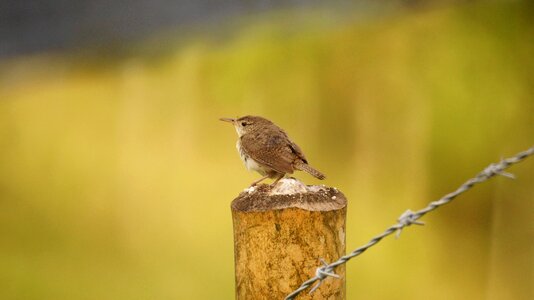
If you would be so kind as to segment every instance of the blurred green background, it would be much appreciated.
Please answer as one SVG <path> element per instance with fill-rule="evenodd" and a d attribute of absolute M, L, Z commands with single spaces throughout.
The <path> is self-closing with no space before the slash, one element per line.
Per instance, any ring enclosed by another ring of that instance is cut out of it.
<path fill-rule="evenodd" d="M 347 249 L 348 253 L 388 226 L 406 209 L 418 209 L 449 192 L 494 161 L 529 148 L 534 142 L 534 9 L 529 1 L 489 1 L 458 5 L 451 4 L 366 12 L 333 10 L 321 7 L 277 10 L 233 19 L 220 28 L 143 39 L 118 52 L 106 47 L 91 51 L 51 51 L 11 57 L 0 60 L 0 299 L 230 299 L 234 298 L 233 247 L 230 201 L 259 175 L 247 172 L 235 151 L 236 132 L 217 118 L 257 114 L 275 120 L 302 147 L 312 165 L 327 174 L 326 184 L 340 188 L 348 198 Z M 533 299 L 534 274 L 534 161 L 530 159 L 511 169 L 518 179 L 495 178 L 460 197 L 457 201 L 425 217 L 426 226 L 407 229 L 399 240 L 388 239 L 347 265 L 347 299 Z M 302 172 L 296 176 L 309 184 L 323 183 Z"/>

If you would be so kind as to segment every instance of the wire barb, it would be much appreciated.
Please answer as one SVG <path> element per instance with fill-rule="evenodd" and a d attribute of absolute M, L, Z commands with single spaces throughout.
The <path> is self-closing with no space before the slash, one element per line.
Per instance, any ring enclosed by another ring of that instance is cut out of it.
<path fill-rule="evenodd" d="M 322 267 L 318 267 L 316 270 L 316 277 L 318 278 L 319 282 L 310 290 L 309 294 L 313 293 L 322 283 L 324 279 L 326 279 L 328 276 L 333 277 L 338 279 L 341 277 L 340 276 L 334 273 L 333 269 L 324 259 L 320 259 L 323 265 Z"/>
<path fill-rule="evenodd" d="M 456 190 L 429 204 L 424 208 L 415 212 L 408 210 L 403 213 L 398 219 L 398 223 L 388 228 L 382 233 L 374 237 L 366 244 L 356 249 L 347 255 L 341 257 L 336 261 L 330 264 L 321 259 L 323 266 L 317 268 L 315 276 L 306 281 L 298 288 L 286 297 L 285 300 L 292 300 L 299 294 L 311 286 L 315 281 L 319 281 L 308 293 L 313 293 L 321 285 L 322 281 L 328 277 L 340 278 L 340 276 L 334 273 L 334 269 L 338 266 L 346 263 L 351 259 L 361 254 L 379 242 L 384 238 L 396 232 L 396 237 L 399 238 L 402 229 L 413 224 L 420 225 L 425 224 L 417 220 L 429 212 L 450 202 L 459 195 L 472 188 L 475 184 L 483 182 L 497 175 L 503 176 L 512 179 L 516 178 L 513 174 L 503 171 L 512 165 L 521 162 L 526 158 L 534 154 L 534 146 L 509 158 L 500 160 L 500 162 L 491 164 L 473 178 L 469 179 Z"/>
<path fill-rule="evenodd" d="M 399 238 L 403 228 L 409 226 L 413 224 L 420 225 L 424 225 L 425 223 L 420 221 L 416 221 L 421 217 L 412 211 L 408 209 L 408 210 L 403 213 L 398 219 L 398 228 L 396 234 L 396 238 Z"/>
<path fill-rule="evenodd" d="M 488 178 L 492 177 L 496 175 L 500 175 L 511 179 L 515 179 L 515 176 L 512 174 L 504 171 L 504 169 L 508 166 L 505 166 L 505 160 L 501 159 L 500 163 L 495 164 L 495 163 L 490 164 L 487 168 L 482 171 L 481 174 L 487 178 Z"/>

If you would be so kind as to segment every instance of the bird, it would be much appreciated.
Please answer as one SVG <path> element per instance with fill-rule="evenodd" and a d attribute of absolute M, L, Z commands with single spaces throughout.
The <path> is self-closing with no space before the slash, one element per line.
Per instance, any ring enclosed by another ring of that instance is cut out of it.
<path fill-rule="evenodd" d="M 263 177 L 253 182 L 250 186 L 255 186 L 264 180 L 270 178 L 276 180 L 270 185 L 273 186 L 287 174 L 292 174 L 296 170 L 304 171 L 321 180 L 327 178 L 323 173 L 310 166 L 305 156 L 300 147 L 291 140 L 283 129 L 264 117 L 247 115 L 239 118 L 220 118 L 221 121 L 228 122 L 234 126 L 238 136 L 236 147 L 241 159 L 249 171 L 255 171 L 261 174 Z"/>

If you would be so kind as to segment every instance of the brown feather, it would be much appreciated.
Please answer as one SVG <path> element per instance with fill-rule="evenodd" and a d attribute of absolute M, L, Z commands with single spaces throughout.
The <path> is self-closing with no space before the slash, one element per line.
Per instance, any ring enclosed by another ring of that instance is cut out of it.
<path fill-rule="evenodd" d="M 247 155 L 249 156 L 257 162 L 270 168 L 280 173 L 287 173 L 292 174 L 295 170 L 293 166 L 295 159 L 295 155 L 300 158 L 305 158 L 298 146 L 292 144 L 285 133 L 280 129 L 278 130 L 270 130 L 268 134 L 260 130 L 246 134 L 241 137 L 241 146 Z"/>

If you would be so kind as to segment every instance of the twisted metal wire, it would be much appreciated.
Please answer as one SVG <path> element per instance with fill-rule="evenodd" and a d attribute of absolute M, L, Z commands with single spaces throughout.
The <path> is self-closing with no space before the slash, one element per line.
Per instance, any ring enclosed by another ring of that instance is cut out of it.
<path fill-rule="evenodd" d="M 512 157 L 504 159 L 497 163 L 492 163 L 474 177 L 468 180 L 454 191 L 437 200 L 430 203 L 424 208 L 415 212 L 408 210 L 400 216 L 397 223 L 389 227 L 382 233 L 374 237 L 366 244 L 356 249 L 352 252 L 346 255 L 341 257 L 335 262 L 328 264 L 322 260 L 324 266 L 317 268 L 315 276 L 301 284 L 301 286 L 286 297 L 285 300 L 292 300 L 300 293 L 308 288 L 317 281 L 320 281 L 309 291 L 311 293 L 316 290 L 327 277 L 331 277 L 340 278 L 334 273 L 334 269 L 338 266 L 346 263 L 351 259 L 361 254 L 371 247 L 375 245 L 384 238 L 396 232 L 398 238 L 402 229 L 413 224 L 420 225 L 425 224 L 417 220 L 426 214 L 452 201 L 459 195 L 470 189 L 475 185 L 483 182 L 497 175 L 504 176 L 513 179 L 514 175 L 503 171 L 512 165 L 520 162 L 529 156 L 534 155 L 534 146 L 527 150 L 519 153 Z"/>

